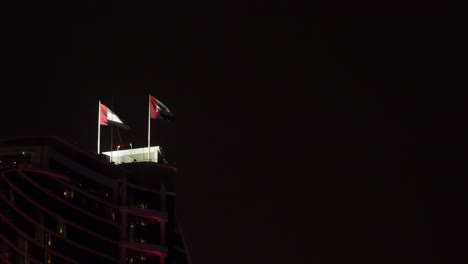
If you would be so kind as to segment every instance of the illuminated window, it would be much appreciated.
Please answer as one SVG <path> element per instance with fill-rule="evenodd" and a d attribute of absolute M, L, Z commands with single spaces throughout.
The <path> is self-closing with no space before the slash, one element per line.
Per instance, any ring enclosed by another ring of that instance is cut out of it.
<path fill-rule="evenodd" d="M 63 192 L 63 195 L 67 198 L 72 199 L 74 198 L 74 194 L 73 190 L 64 189 L 66 190 Z"/>
<path fill-rule="evenodd" d="M 57 233 L 61 234 L 62 236 L 66 236 L 66 225 L 63 220 L 64 219 L 58 218 L 57 221 Z"/>
<path fill-rule="evenodd" d="M 134 227 L 135 227 L 133 223 L 130 224 L 129 233 L 129 242 L 134 242 L 135 236 L 135 232 Z"/>
<path fill-rule="evenodd" d="M 51 247 L 49 246 L 51 246 L 51 237 L 50 233 L 45 233 L 45 239 L 47 246 Z"/>

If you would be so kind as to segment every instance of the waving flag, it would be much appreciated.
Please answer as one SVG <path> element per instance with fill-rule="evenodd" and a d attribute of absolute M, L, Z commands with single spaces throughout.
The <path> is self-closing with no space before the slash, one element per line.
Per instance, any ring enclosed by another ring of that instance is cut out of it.
<path fill-rule="evenodd" d="M 122 120 L 109 108 L 105 105 L 101 103 L 100 106 L 100 125 L 106 125 L 111 124 L 128 129 L 128 126 L 124 124 Z"/>
<path fill-rule="evenodd" d="M 175 114 L 171 111 L 170 111 L 168 107 L 161 102 L 161 101 L 150 95 L 150 117 L 153 119 L 162 119 L 171 121 L 175 119 Z"/>

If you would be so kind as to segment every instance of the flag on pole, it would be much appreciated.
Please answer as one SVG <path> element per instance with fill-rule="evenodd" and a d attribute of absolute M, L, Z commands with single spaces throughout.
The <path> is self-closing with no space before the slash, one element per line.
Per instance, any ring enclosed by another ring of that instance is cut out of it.
<path fill-rule="evenodd" d="M 112 110 L 103 104 L 101 102 L 100 107 L 100 125 L 105 125 L 112 124 L 123 128 L 128 129 L 129 127 L 123 123 L 123 122 L 116 114 L 112 112 Z"/>
<path fill-rule="evenodd" d="M 161 101 L 150 95 L 150 117 L 153 119 L 162 119 L 171 121 L 175 119 L 175 114 L 169 110 L 169 108 L 161 102 Z"/>

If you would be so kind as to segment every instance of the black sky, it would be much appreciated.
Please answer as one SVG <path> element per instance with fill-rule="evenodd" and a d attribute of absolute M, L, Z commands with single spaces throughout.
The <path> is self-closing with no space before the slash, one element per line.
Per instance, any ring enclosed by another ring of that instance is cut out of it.
<path fill-rule="evenodd" d="M 3 9 L 2 51 L 1 118 L 0 137 L 56 135 L 94 152 L 96 147 L 96 111 L 99 98 L 110 107 L 113 96 L 113 109 L 133 130 L 122 132 L 123 140 L 143 147 L 146 141 L 147 93 L 154 94 L 178 114 L 176 123 L 153 122 L 153 144 L 161 144 L 180 170 L 177 180 L 178 212 L 187 237 L 194 264 L 307 263 L 461 263 L 467 256 L 466 138 L 466 98 L 461 91 L 466 88 L 466 6 L 441 6 L 427 1 L 403 5 L 370 3 L 315 1 L 307 6 L 293 2 L 254 1 L 225 1 L 181 2 L 131 1 L 124 3 L 99 3 L 82 1 L 76 4 L 14 3 Z M 103 134 L 103 148 L 110 147 Z"/>

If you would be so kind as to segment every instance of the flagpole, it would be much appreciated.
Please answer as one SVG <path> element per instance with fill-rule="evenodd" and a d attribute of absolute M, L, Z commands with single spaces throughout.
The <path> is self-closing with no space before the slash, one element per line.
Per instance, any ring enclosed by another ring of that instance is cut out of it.
<path fill-rule="evenodd" d="M 113 162 L 113 126 L 111 123 L 111 135 L 110 139 L 111 151 L 111 162 Z M 114 108 L 114 100 L 112 95 L 111 97 L 111 106 L 113 110 Z"/>
<path fill-rule="evenodd" d="M 100 132 L 101 112 L 100 107 L 101 109 L 101 102 L 99 99 L 98 110 L 98 131 L 97 148 L 97 153 L 100 154 Z"/>
<path fill-rule="evenodd" d="M 151 96 L 149 93 L 148 110 L 148 160 L 151 161 L 150 158 L 150 132 L 151 116 Z"/>

